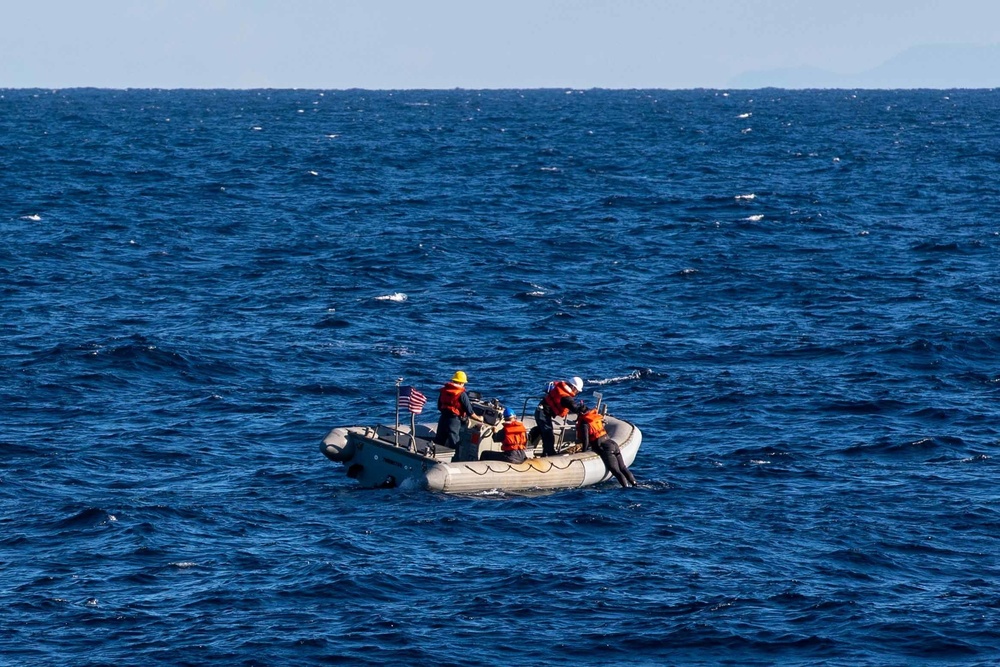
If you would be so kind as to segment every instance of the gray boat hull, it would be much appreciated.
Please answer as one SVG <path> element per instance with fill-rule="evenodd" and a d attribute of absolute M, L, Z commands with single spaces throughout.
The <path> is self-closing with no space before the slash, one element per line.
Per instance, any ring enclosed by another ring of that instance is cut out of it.
<path fill-rule="evenodd" d="M 458 451 L 448 449 L 431 454 L 429 445 L 434 433 L 432 424 L 417 424 L 412 436 L 409 427 L 343 427 L 332 429 L 319 447 L 327 458 L 343 464 L 349 477 L 356 479 L 360 486 L 367 488 L 400 487 L 450 493 L 472 493 L 494 490 L 515 491 L 585 487 L 607 480 L 611 475 L 596 452 L 574 452 L 572 422 L 560 430 L 557 442 L 567 453 L 545 457 L 533 449 L 526 461 L 520 464 L 478 459 L 482 452 L 500 448 L 488 438 L 489 430 L 484 433 L 469 428 Z M 643 439 L 640 431 L 634 424 L 606 415 L 605 425 L 610 437 L 619 443 L 624 461 L 631 466 Z M 525 426 L 532 427 L 533 421 L 527 417 Z"/>

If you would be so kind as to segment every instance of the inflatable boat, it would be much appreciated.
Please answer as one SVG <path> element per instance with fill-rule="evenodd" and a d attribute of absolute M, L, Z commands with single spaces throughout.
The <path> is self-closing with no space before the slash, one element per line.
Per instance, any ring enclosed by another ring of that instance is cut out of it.
<path fill-rule="evenodd" d="M 485 451 L 500 451 L 501 444 L 493 439 L 494 430 L 502 428 L 503 405 L 498 400 L 485 401 L 470 391 L 473 407 L 481 422 L 471 421 L 463 425 L 459 444 L 455 449 L 433 444 L 437 424 L 411 421 L 410 425 L 399 425 L 398 414 L 395 425 L 334 427 L 322 441 L 320 449 L 327 458 L 344 465 L 347 475 L 366 488 L 389 488 L 400 487 L 450 493 L 473 493 L 493 490 L 510 491 L 573 488 L 593 485 L 609 479 L 610 474 L 599 455 L 593 451 L 582 452 L 576 440 L 575 416 L 571 414 L 567 421 L 555 419 L 556 456 L 541 456 L 541 442 L 529 442 L 526 461 L 519 463 L 480 459 Z M 608 436 L 619 444 L 626 465 L 633 463 L 641 443 L 641 432 L 634 424 L 607 414 L 607 405 L 600 403 L 600 394 L 595 394 Z M 530 401 L 526 401 L 520 418 L 530 430 L 535 424 L 533 416 L 524 414 Z"/>

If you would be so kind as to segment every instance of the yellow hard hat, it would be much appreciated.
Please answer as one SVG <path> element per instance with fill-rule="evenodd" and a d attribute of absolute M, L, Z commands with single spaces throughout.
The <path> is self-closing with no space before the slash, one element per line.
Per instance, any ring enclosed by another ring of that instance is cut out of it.
<path fill-rule="evenodd" d="M 461 370 L 457 370 L 454 375 L 451 381 L 454 382 L 463 384 L 467 383 L 467 377 L 465 372 Z"/>

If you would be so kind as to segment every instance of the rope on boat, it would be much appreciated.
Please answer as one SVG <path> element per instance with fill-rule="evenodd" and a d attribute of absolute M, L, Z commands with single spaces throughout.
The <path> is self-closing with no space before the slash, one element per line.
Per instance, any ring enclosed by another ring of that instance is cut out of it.
<path fill-rule="evenodd" d="M 466 464 L 466 469 L 478 475 L 483 476 L 489 473 L 502 473 L 510 470 L 514 470 L 514 465 L 525 465 L 523 464 L 516 464 L 506 463 L 506 468 L 499 470 L 494 470 L 491 464 L 499 462 L 488 462 L 485 471 L 481 472 L 474 468 Z M 582 460 L 576 459 L 572 459 L 568 461 L 566 466 L 561 468 L 553 461 L 549 460 L 549 466 L 546 470 L 542 470 L 536 467 L 535 469 L 542 474 L 546 474 L 554 468 L 560 471 L 566 470 L 576 462 L 579 462 L 582 466 Z"/>
<path fill-rule="evenodd" d="M 509 463 L 506 464 L 506 469 L 502 470 L 493 470 L 490 463 L 488 464 L 485 471 L 481 472 L 473 468 L 466 466 L 467 470 L 471 471 L 478 475 L 483 476 L 490 472 L 494 473 L 498 473 L 505 472 L 512 469 L 513 465 Z"/>

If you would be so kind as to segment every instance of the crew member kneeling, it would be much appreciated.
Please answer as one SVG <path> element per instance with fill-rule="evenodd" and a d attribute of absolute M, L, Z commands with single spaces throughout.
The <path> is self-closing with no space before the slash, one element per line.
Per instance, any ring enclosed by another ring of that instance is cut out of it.
<path fill-rule="evenodd" d="M 488 460 L 505 461 L 511 463 L 523 463 L 526 459 L 527 431 L 525 425 L 517 419 L 515 414 L 510 408 L 505 408 L 503 413 L 504 425 L 493 437 L 494 441 L 499 441 L 503 443 L 500 452 L 492 451 L 485 451 L 480 455 L 480 460 Z"/>

